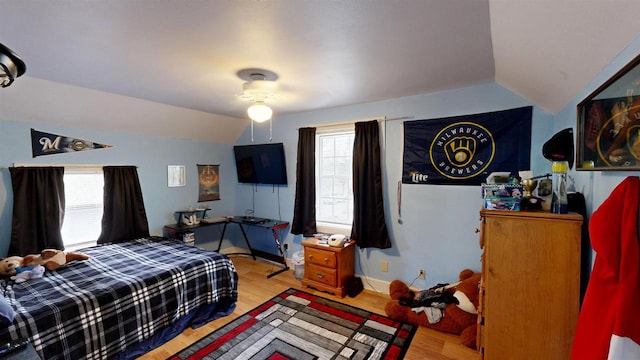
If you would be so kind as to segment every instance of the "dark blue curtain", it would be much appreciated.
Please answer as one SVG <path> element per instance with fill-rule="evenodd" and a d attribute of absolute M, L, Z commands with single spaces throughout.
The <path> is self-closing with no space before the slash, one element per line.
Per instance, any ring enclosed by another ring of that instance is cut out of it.
<path fill-rule="evenodd" d="M 373 247 L 384 249 L 391 247 L 385 220 L 382 186 L 382 177 L 379 135 L 379 126 L 377 120 L 355 123 L 355 134 L 353 154 L 353 177 L 354 215 L 351 235 L 351 239 L 355 240 L 357 245 L 362 248 Z"/>
<path fill-rule="evenodd" d="M 9 257 L 14 255 L 21 256 L 40 253 L 45 248 L 64 250 L 61 231 L 64 215 L 65 203 L 64 180 L 64 167 L 9 167 L 13 191 L 13 209 L 11 239 L 8 253 Z"/>
<path fill-rule="evenodd" d="M 317 232 L 316 221 L 316 195 L 315 172 L 315 147 L 316 141 L 315 136 L 316 132 L 316 128 L 300 128 L 297 153 L 296 180 L 296 190 L 294 208 L 294 214 L 291 229 L 291 234 L 302 234 L 305 236 L 311 236 Z"/>
<path fill-rule="evenodd" d="M 102 220 L 102 231 L 100 236 L 97 241 L 98 244 L 107 243 L 116 243 L 150 236 L 149 235 L 148 223 L 143 198 L 136 167 L 134 166 L 106 166 L 103 168 L 104 176 L 104 212 Z"/>

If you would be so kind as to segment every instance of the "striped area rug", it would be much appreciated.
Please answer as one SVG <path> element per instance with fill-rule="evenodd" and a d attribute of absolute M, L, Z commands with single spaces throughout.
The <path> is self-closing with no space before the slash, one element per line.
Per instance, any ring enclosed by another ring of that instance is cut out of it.
<path fill-rule="evenodd" d="M 401 323 L 384 316 L 295 289 L 289 289 L 194 343 L 168 359 L 172 360 L 201 359 L 211 359 L 222 360 L 227 359 L 278 360 L 293 359 L 297 360 L 326 359 L 402 359 L 417 329 L 415 325 Z"/>

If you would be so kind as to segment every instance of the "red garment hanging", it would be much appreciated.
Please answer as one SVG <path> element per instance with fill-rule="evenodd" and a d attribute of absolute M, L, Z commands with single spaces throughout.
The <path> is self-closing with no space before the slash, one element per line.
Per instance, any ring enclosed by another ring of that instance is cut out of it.
<path fill-rule="evenodd" d="M 636 177 L 627 177 L 612 192 L 599 208 L 592 214 L 589 225 L 589 231 L 593 248 L 596 253 L 596 257 L 580 314 L 573 344 L 571 358 L 576 360 L 599 359 L 637 359 L 640 351 L 640 249 L 638 231 L 638 209 L 640 202 L 640 179 Z"/>

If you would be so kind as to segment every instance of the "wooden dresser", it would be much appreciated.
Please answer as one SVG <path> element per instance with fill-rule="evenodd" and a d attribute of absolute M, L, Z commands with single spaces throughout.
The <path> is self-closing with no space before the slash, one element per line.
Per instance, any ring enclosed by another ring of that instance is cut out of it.
<path fill-rule="evenodd" d="M 481 359 L 495 360 L 510 359 L 569 359 L 579 311 L 580 291 L 580 253 L 582 216 L 572 213 L 563 215 L 541 212 L 481 210 L 480 246 L 484 249 L 482 257 L 482 275 L 478 324 L 478 344 Z"/>
<path fill-rule="evenodd" d="M 303 286 L 310 287 L 333 294 L 341 298 L 345 296 L 346 290 L 346 281 L 354 276 L 355 248 L 355 241 L 351 241 L 344 247 L 332 247 L 317 244 L 316 240 L 305 240 L 301 243 L 304 248 L 304 257 L 305 261 L 304 265 L 305 275 L 301 282 Z"/>

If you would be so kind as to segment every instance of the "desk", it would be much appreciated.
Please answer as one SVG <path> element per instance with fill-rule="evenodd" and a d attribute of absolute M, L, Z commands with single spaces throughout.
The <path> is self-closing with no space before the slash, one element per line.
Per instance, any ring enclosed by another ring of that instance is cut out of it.
<path fill-rule="evenodd" d="M 230 253 L 226 255 L 247 255 L 252 256 L 254 260 L 258 257 L 272 261 L 281 264 L 284 268 L 267 275 L 267 279 L 289 269 L 286 260 L 278 234 L 278 231 L 285 229 L 289 226 L 289 222 L 276 220 L 259 218 L 252 218 L 248 219 L 242 216 L 235 216 L 233 218 L 212 223 L 201 222 L 197 225 L 191 225 L 177 224 L 165 225 L 167 231 L 176 235 L 183 233 L 192 231 L 196 229 L 213 225 L 224 225 L 220 237 L 217 252 L 220 252 L 224 235 L 229 224 L 236 224 L 239 226 L 246 244 L 249 250 L 249 253 Z M 274 241 L 279 254 L 272 254 L 252 248 L 251 244 L 245 230 L 245 226 L 261 228 L 271 230 Z"/>

